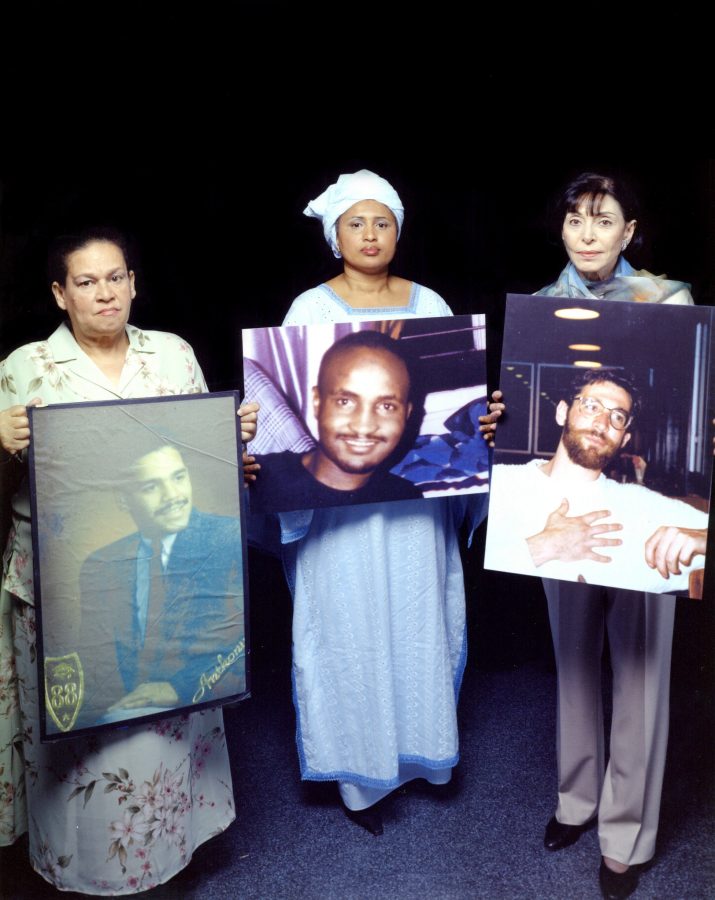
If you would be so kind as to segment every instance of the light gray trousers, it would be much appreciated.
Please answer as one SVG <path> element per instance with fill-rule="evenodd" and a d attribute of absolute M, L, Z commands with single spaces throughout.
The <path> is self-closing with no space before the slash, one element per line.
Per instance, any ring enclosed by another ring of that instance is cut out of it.
<path fill-rule="evenodd" d="M 558 804 L 555 817 L 563 824 L 582 824 L 598 814 L 598 832 L 602 854 L 629 865 L 648 861 L 654 855 L 668 735 L 670 673 L 675 597 L 544 579 L 558 673 L 557 728 Z M 601 673 L 602 654 L 606 632 L 609 642 L 613 675 L 613 706 L 609 764 L 605 766 Z"/>

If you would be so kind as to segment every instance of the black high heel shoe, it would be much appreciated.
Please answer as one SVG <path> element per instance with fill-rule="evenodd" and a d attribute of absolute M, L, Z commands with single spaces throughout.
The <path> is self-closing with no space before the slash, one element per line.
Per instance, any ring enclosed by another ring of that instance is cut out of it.
<path fill-rule="evenodd" d="M 376 805 L 362 810 L 351 810 L 345 806 L 343 807 L 347 817 L 376 837 L 383 834 L 383 826 L 382 817 Z"/>
<path fill-rule="evenodd" d="M 606 900 L 624 900 L 629 897 L 635 892 L 638 886 L 639 874 L 641 867 L 637 865 L 631 865 L 624 873 L 618 873 L 608 868 L 602 857 L 599 872 L 599 881 L 602 897 Z"/>

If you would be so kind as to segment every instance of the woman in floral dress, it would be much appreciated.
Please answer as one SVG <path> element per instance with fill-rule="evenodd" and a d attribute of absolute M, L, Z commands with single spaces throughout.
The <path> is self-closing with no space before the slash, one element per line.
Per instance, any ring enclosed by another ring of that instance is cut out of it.
<path fill-rule="evenodd" d="M 26 484 L 13 499 L 13 523 L 3 561 L 0 630 L 0 845 L 11 843 L 29 829 L 31 862 L 35 870 L 58 889 L 112 895 L 139 892 L 168 880 L 187 864 L 196 846 L 226 828 L 235 818 L 230 771 L 221 711 L 213 710 L 52 744 L 39 743 L 38 690 L 35 657 L 35 619 L 29 501 Z M 47 340 L 22 346 L 0 364 L 0 445 L 20 460 L 30 440 L 27 405 L 120 399 L 201 392 L 208 388 L 190 346 L 174 334 L 140 330 L 127 323 L 134 293 L 134 273 L 128 268 L 122 237 L 111 232 L 93 231 L 64 243 L 55 255 L 52 290 L 57 304 L 69 317 Z M 247 441 L 255 431 L 255 406 L 242 408 L 242 438 Z"/>

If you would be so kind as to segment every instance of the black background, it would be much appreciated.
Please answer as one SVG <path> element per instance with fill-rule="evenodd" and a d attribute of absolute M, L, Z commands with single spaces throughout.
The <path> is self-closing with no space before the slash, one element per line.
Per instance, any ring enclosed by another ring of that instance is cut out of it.
<path fill-rule="evenodd" d="M 212 390 L 241 388 L 240 328 L 280 324 L 294 296 L 341 271 L 324 240 L 319 222 L 301 215 L 306 204 L 342 173 L 368 167 L 390 180 L 402 197 L 407 217 L 392 271 L 437 290 L 457 314 L 484 312 L 487 316 L 489 385 L 497 387 L 505 292 L 531 292 L 554 280 L 567 260 L 561 245 L 546 229 L 547 204 L 566 179 L 582 171 L 624 172 L 633 180 L 645 211 L 640 221 L 646 244 L 629 259 L 635 265 L 691 283 L 696 303 L 715 305 L 715 160 L 662 158 L 656 160 L 587 153 L 579 145 L 571 155 L 531 155 L 527 140 L 519 139 L 520 153 L 476 147 L 460 139 L 467 133 L 464 122 L 441 132 L 439 116 L 428 125 L 407 121 L 398 135 L 360 129 L 350 139 L 319 117 L 314 93 L 296 121 L 242 107 L 235 91 L 227 87 L 210 94 L 169 98 L 137 136 L 124 120 L 107 131 L 97 119 L 75 147 L 49 147 L 40 166 L 22 157 L 3 161 L 0 269 L 0 356 L 26 341 L 47 337 L 59 320 L 44 270 L 47 236 L 86 222 L 111 222 L 131 232 L 136 244 L 137 297 L 130 319 L 138 326 L 176 332 L 192 344 Z M 468 595 L 480 597 L 475 652 L 480 664 L 510 665 L 548 651 L 548 632 L 539 581 L 481 571 L 481 534 L 465 560 Z M 685 646 L 684 664 L 712 682 L 713 609 L 687 609 L 701 647 Z M 713 538 L 706 572 L 713 584 Z"/>
<path fill-rule="evenodd" d="M 542 10 L 492 9 L 488 22 L 449 2 L 427 10 L 402 2 L 371 7 L 265 2 L 189 8 L 132 4 L 49 8 L 33 1 L 2 13 L 0 65 L 0 358 L 20 344 L 48 336 L 59 321 L 44 271 L 48 236 L 91 222 L 114 223 L 134 235 L 138 296 L 131 316 L 135 325 L 177 332 L 193 345 L 212 390 L 240 387 L 240 328 L 279 324 L 295 295 L 339 271 L 316 221 L 302 216 L 302 208 L 341 173 L 368 166 L 392 182 L 403 198 L 407 219 L 392 271 L 436 289 L 457 313 L 487 313 L 490 384 L 496 387 L 505 292 L 531 292 L 554 279 L 566 261 L 562 246 L 548 237 L 544 224 L 547 203 L 567 178 L 584 170 L 628 173 L 643 203 L 645 246 L 630 262 L 690 283 L 697 303 L 715 304 L 715 161 L 707 158 L 715 119 L 706 112 L 711 80 L 708 29 L 684 9 L 652 17 L 656 43 L 606 9 L 545 18 Z M 483 650 L 507 664 L 517 645 L 527 653 L 533 630 L 517 597 L 539 594 L 538 584 L 480 572 L 479 552 L 467 558 L 467 585 L 481 596 Z M 8 493 L 13 476 L 8 465 L 0 468 L 0 493 Z"/>
<path fill-rule="evenodd" d="M 455 312 L 488 314 L 490 383 L 496 387 L 505 291 L 532 292 L 555 279 L 566 256 L 544 229 L 545 206 L 564 180 L 584 170 L 630 174 L 647 214 L 640 220 L 647 244 L 630 262 L 691 283 L 696 303 L 715 305 L 715 160 L 707 159 L 713 131 L 710 29 L 687 8 L 644 13 L 602 8 L 563 11 L 471 10 L 448 2 L 420 11 L 415 4 L 282 4 L 266 2 L 165 10 L 164 5 L 130 4 L 69 8 L 26 2 L 21 12 L 3 10 L 0 26 L 0 358 L 20 344 L 48 336 L 59 320 L 44 272 L 47 237 L 88 222 L 110 222 L 133 233 L 139 253 L 132 261 L 139 281 L 132 323 L 178 333 L 191 342 L 213 390 L 237 387 L 240 380 L 240 328 L 279 324 L 296 294 L 339 272 L 316 221 L 301 216 L 302 208 L 341 173 L 369 167 L 394 183 L 406 207 L 406 224 L 392 271 L 438 290 Z M 481 570 L 483 528 L 465 559 L 471 668 L 512 668 L 535 658 L 550 666 L 550 641 L 541 584 L 535 579 Z M 681 771 L 702 772 L 699 788 L 712 804 L 713 597 L 702 603 L 678 600 L 673 665 L 681 706 L 674 704 L 671 745 L 688 749 L 672 759 L 665 781 L 675 784 Z M 253 557 L 251 571 L 254 660 L 263 674 L 290 657 L 290 610 L 276 562 Z M 0 465 L 1 521 L 15 473 Z M 713 540 L 708 565 L 712 583 Z"/>
<path fill-rule="evenodd" d="M 306 144 L 296 138 L 294 154 L 275 161 L 275 138 L 269 133 L 240 129 L 242 146 L 222 138 L 237 124 L 228 114 L 204 109 L 206 141 L 173 144 L 165 133 L 153 146 L 127 147 L 127 159 L 118 160 L 115 155 L 81 157 L 49 154 L 40 168 L 26 160 L 4 161 L 0 173 L 2 190 L 0 268 L 0 355 L 22 343 L 48 336 L 59 320 L 44 272 L 48 237 L 93 222 L 119 225 L 134 237 L 138 296 L 131 316 L 134 325 L 177 332 L 192 343 L 212 389 L 230 389 L 240 383 L 240 328 L 279 324 L 295 295 L 340 271 L 325 242 L 319 222 L 303 217 L 302 208 L 342 172 L 368 167 L 389 179 L 399 191 L 406 209 L 406 223 L 392 271 L 435 289 L 457 313 L 486 312 L 489 318 L 490 372 L 495 380 L 505 291 L 531 292 L 554 279 L 565 263 L 564 250 L 548 235 L 545 223 L 548 202 L 566 178 L 582 170 L 623 171 L 636 183 L 645 211 L 641 223 L 646 245 L 629 258 L 634 265 L 692 283 L 696 303 L 715 304 L 715 162 L 708 160 L 642 162 L 578 154 L 566 159 L 470 158 L 441 146 L 430 152 L 417 138 L 405 148 L 347 155 L 343 147 L 319 135 Z"/>
<path fill-rule="evenodd" d="M 701 65 L 692 43 L 678 45 L 676 21 L 670 22 L 669 67 L 650 66 L 647 77 L 626 66 L 626 56 L 596 42 L 550 41 L 548 54 L 528 47 L 528 21 L 520 19 L 522 33 L 476 33 L 450 4 L 426 15 L 403 3 L 367 10 L 267 3 L 153 14 L 131 4 L 87 12 L 27 5 L 20 27 L 4 19 L 6 93 L 0 119 L 0 357 L 24 342 L 49 336 L 59 320 L 44 270 L 48 237 L 93 222 L 114 223 L 134 236 L 138 295 L 130 319 L 138 326 L 176 332 L 192 344 L 212 390 L 240 388 L 240 328 L 279 324 L 295 295 L 339 272 L 317 221 L 302 216 L 303 207 L 341 173 L 368 167 L 389 180 L 403 197 L 407 219 L 392 271 L 436 289 L 457 313 L 487 313 L 489 384 L 497 386 L 505 292 L 531 292 L 555 279 L 567 259 L 558 239 L 548 234 L 545 221 L 549 201 L 568 178 L 586 169 L 629 176 L 642 201 L 644 246 L 630 262 L 691 283 L 696 303 L 715 304 L 715 160 L 697 156 L 709 146 L 712 119 L 686 113 L 687 104 L 703 87 Z M 466 559 L 468 589 L 482 596 L 477 650 L 503 664 L 529 654 L 538 618 L 539 641 L 548 640 L 538 582 L 481 572 L 479 545 Z M 0 493 L 9 494 L 12 466 L 0 468 Z M 679 57 L 681 78 L 673 75 Z"/>

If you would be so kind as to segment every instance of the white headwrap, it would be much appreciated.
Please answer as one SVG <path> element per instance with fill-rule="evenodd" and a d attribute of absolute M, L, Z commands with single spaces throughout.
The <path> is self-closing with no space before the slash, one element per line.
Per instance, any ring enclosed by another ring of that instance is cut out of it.
<path fill-rule="evenodd" d="M 398 194 L 387 181 L 369 170 L 364 169 L 355 173 L 340 175 L 336 183 L 331 185 L 318 197 L 310 202 L 304 211 L 304 215 L 322 220 L 324 235 L 336 258 L 341 257 L 337 242 L 336 225 L 338 218 L 347 210 L 359 201 L 371 199 L 381 203 L 388 207 L 396 218 L 398 239 L 404 219 L 404 210 Z"/>

